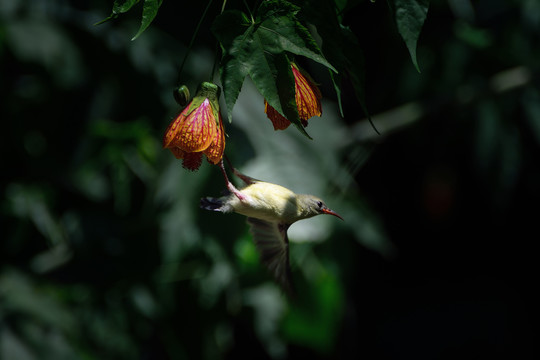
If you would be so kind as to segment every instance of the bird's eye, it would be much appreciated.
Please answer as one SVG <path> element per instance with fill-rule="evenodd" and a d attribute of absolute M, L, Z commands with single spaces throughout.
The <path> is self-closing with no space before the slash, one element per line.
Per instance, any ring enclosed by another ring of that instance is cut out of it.
<path fill-rule="evenodd" d="M 317 205 L 320 209 L 321 208 L 323 207 L 323 202 L 321 201 L 317 201 Z"/>

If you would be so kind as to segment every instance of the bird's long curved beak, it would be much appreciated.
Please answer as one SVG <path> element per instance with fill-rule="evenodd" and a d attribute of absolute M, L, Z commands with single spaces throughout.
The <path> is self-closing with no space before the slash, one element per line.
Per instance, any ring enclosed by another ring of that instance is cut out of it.
<path fill-rule="evenodd" d="M 344 219 L 337 213 L 327 208 L 323 208 L 321 211 L 325 214 L 332 215 L 337 217 L 344 221 Z"/>

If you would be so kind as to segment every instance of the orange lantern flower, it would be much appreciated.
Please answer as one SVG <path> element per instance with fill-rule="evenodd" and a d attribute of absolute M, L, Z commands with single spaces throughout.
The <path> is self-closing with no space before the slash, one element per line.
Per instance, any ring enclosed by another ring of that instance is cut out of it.
<path fill-rule="evenodd" d="M 320 91 L 311 78 L 306 72 L 302 70 L 292 61 L 291 66 L 295 82 L 295 99 L 298 111 L 299 117 L 304 127 L 308 125 L 307 120 L 314 116 L 320 116 L 322 113 L 321 101 L 322 96 Z M 272 122 L 275 130 L 284 130 L 292 123 L 283 116 L 280 113 L 267 103 L 265 98 L 265 112 L 267 116 Z"/>
<path fill-rule="evenodd" d="M 186 108 L 181 112 L 169 126 L 166 131 L 163 140 L 163 147 L 171 150 L 171 151 L 177 159 L 183 159 L 183 166 L 188 169 L 193 171 L 198 169 L 202 162 L 202 155 L 205 154 L 210 163 L 215 164 L 219 163 L 222 158 L 225 146 L 225 134 L 221 115 L 219 111 L 219 89 L 217 85 L 205 82 L 200 85 L 196 95 Z"/>

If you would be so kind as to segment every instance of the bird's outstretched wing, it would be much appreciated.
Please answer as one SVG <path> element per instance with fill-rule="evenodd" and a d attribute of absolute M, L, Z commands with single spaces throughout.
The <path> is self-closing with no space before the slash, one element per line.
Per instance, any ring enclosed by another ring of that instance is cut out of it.
<path fill-rule="evenodd" d="M 289 259 L 289 243 L 287 235 L 287 230 L 290 225 L 274 223 L 250 217 L 248 217 L 247 221 L 251 228 L 255 244 L 260 256 L 262 262 L 270 271 L 276 280 L 288 293 L 292 295 L 294 291 L 291 279 L 291 275 Z"/>

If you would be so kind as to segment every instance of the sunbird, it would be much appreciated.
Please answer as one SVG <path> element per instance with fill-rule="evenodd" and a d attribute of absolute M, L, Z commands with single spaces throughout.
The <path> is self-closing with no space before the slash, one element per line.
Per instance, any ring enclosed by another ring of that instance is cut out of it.
<path fill-rule="evenodd" d="M 200 205 L 203 209 L 225 213 L 235 212 L 246 216 L 257 249 L 260 254 L 261 262 L 266 266 L 286 292 L 290 294 L 294 293 L 292 284 L 289 257 L 289 243 L 287 233 L 288 228 L 297 221 L 322 214 L 332 215 L 344 220 L 341 216 L 328 208 L 322 200 L 316 196 L 303 194 L 296 194 L 292 191 L 282 186 L 258 180 L 243 174 L 231 166 L 233 173 L 245 183 L 245 187 L 239 190 L 229 181 L 222 160 L 220 166 L 224 176 L 228 191 L 227 195 L 218 198 L 206 197 L 201 199 Z"/>

